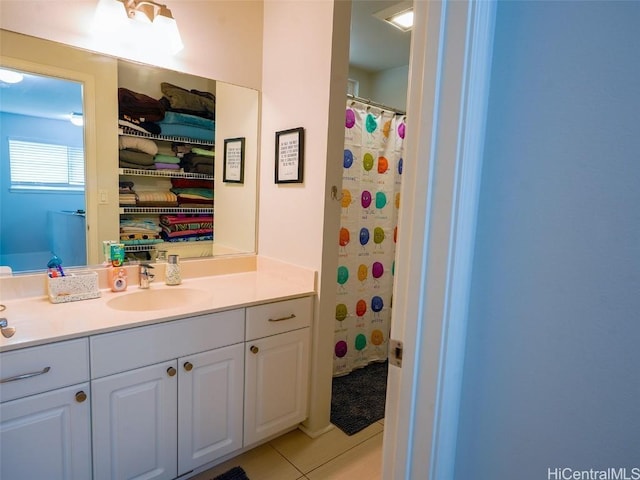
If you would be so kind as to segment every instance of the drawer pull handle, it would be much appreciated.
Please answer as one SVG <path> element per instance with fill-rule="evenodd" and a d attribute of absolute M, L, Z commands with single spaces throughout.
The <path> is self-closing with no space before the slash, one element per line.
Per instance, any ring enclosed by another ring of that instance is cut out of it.
<path fill-rule="evenodd" d="M 193 364 L 189 362 L 185 362 L 183 366 L 186 371 L 191 371 L 193 368 Z"/>
<path fill-rule="evenodd" d="M 270 318 L 267 320 L 270 322 L 276 322 L 288 320 L 295 318 L 296 318 L 296 316 L 295 314 L 291 314 L 291 315 L 274 319 Z"/>
<path fill-rule="evenodd" d="M 253 345 L 250 347 L 250 351 L 254 354 L 257 354 L 259 352 L 259 348 L 257 346 Z"/>
<path fill-rule="evenodd" d="M 23 374 L 8 378 L 0 380 L 0 384 L 3 383 L 8 383 L 14 381 L 25 379 L 37 376 L 48 373 L 51 369 L 51 367 L 47 366 L 40 371 Z"/>
<path fill-rule="evenodd" d="M 87 398 L 87 396 L 85 392 L 84 391 L 80 391 L 76 393 L 75 398 L 78 403 L 80 403 L 84 402 Z"/>
<path fill-rule="evenodd" d="M 173 367 L 169 367 L 167 370 L 168 375 L 171 377 L 175 376 L 177 372 L 175 368 Z"/>

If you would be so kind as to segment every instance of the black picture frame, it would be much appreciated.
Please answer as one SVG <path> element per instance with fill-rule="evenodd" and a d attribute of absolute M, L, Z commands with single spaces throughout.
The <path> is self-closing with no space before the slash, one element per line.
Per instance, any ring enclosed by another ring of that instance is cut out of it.
<path fill-rule="evenodd" d="M 245 144 L 245 137 L 224 139 L 224 152 L 223 175 L 223 182 L 228 183 L 235 183 L 244 184 L 244 178 Z"/>
<path fill-rule="evenodd" d="M 276 132 L 275 143 L 275 184 L 296 183 L 303 183 L 304 159 L 304 127 L 290 129 Z"/>

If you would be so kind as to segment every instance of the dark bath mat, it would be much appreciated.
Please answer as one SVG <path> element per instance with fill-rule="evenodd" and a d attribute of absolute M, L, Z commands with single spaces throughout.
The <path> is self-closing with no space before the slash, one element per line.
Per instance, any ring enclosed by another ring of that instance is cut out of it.
<path fill-rule="evenodd" d="M 343 376 L 333 378 L 332 385 L 331 422 L 349 436 L 362 430 L 375 422 L 384 418 L 385 407 L 388 361 L 378 363 L 374 363 Z"/>
<path fill-rule="evenodd" d="M 249 480 L 245 472 L 241 467 L 237 466 L 226 472 L 213 478 L 212 480 Z"/>

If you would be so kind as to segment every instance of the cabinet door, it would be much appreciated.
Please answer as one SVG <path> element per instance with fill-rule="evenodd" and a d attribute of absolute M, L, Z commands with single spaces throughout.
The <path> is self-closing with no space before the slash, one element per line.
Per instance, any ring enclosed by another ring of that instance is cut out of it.
<path fill-rule="evenodd" d="M 245 402 L 244 445 L 247 446 L 297 424 L 307 417 L 309 362 L 309 327 L 256 340 L 246 343 L 245 360 L 246 367 L 245 386 Z"/>
<path fill-rule="evenodd" d="M 176 360 L 105 377 L 92 382 L 93 455 L 94 463 L 94 479 L 174 479 L 177 475 L 176 460 L 177 438 L 177 377 Z"/>
<path fill-rule="evenodd" d="M 178 362 L 179 373 L 178 386 L 178 470 L 181 475 L 242 447 L 242 418 L 244 366 L 244 343 L 234 345 L 182 358 Z"/>
<path fill-rule="evenodd" d="M 89 384 L 85 383 L 0 404 L 0 477 L 4 480 L 43 479 L 52 480 L 81 480 L 91 478 L 91 438 L 89 401 L 85 399 L 89 392 Z"/>

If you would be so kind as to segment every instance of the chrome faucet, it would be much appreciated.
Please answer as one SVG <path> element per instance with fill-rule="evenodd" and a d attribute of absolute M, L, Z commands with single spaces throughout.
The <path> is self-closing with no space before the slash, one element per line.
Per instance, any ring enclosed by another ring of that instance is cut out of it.
<path fill-rule="evenodd" d="M 147 264 L 139 264 L 139 288 L 144 289 L 148 289 L 150 285 L 149 284 L 154 280 L 154 275 L 150 273 L 150 269 L 155 268 L 151 265 Z"/>

